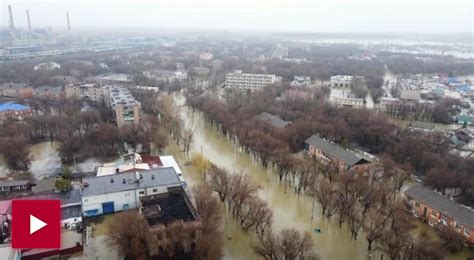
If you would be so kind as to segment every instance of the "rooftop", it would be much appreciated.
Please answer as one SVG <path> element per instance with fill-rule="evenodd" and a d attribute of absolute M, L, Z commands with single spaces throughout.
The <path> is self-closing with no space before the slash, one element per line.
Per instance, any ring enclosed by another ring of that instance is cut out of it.
<path fill-rule="evenodd" d="M 132 190 L 149 187 L 168 186 L 179 186 L 181 182 L 176 172 L 173 167 L 167 167 L 165 168 L 158 168 L 147 171 L 146 174 L 139 174 L 139 179 L 137 182 L 137 173 L 133 172 L 127 173 L 121 173 L 110 176 L 101 176 L 86 178 L 83 181 L 83 189 L 82 193 L 83 197 L 124 191 L 128 190 Z"/>
<path fill-rule="evenodd" d="M 167 225 L 177 220 L 181 220 L 185 222 L 189 221 L 193 221 L 197 219 L 196 215 L 193 213 L 194 209 L 185 192 L 180 188 L 178 189 L 171 190 L 167 193 L 158 195 L 148 196 L 140 198 L 140 202 L 142 206 L 141 211 L 147 222 L 150 227 L 158 225 Z"/>
<path fill-rule="evenodd" d="M 13 111 L 19 111 L 31 109 L 30 107 L 20 104 L 9 102 L 5 103 L 0 103 L 0 112 Z"/>
<path fill-rule="evenodd" d="M 35 194 L 53 191 L 54 193 L 55 187 L 56 178 L 49 178 L 49 179 L 45 179 L 41 180 L 35 182 L 36 186 L 35 184 L 32 188 L 33 193 Z"/>
<path fill-rule="evenodd" d="M 290 121 L 286 121 L 280 118 L 279 116 L 270 114 L 271 113 L 263 112 L 257 116 L 259 120 L 261 120 L 271 125 L 276 128 L 281 129 L 291 124 L 291 122 Z"/>
<path fill-rule="evenodd" d="M 0 181 L 0 187 L 7 187 L 20 186 L 27 185 L 31 182 L 28 180 L 13 180 L 9 181 Z"/>
<path fill-rule="evenodd" d="M 461 224 L 469 227 L 474 229 L 474 211 L 462 206 L 462 205 L 435 192 L 427 188 L 420 185 L 414 185 L 405 191 L 405 195 L 411 198 L 421 202 L 431 207 L 445 215 L 452 218 L 457 222 Z"/>
<path fill-rule="evenodd" d="M 306 139 L 305 143 L 312 145 L 321 150 L 321 151 L 329 156 L 341 161 L 350 166 L 368 162 L 366 159 L 358 157 L 353 153 L 346 150 L 338 145 L 329 142 L 322 138 L 317 135 L 314 135 L 307 139 Z"/>
<path fill-rule="evenodd" d="M 110 89 L 110 101 L 113 107 L 120 105 L 128 106 L 137 105 L 138 103 L 135 99 L 131 94 L 127 88 L 116 86 L 112 86 Z"/>
<path fill-rule="evenodd" d="M 28 196 L 16 198 L 16 199 L 21 200 L 61 200 L 61 207 L 65 207 L 80 204 L 81 200 L 81 194 L 80 190 L 76 189 L 74 189 L 67 192 L 56 193 L 40 195 Z"/>

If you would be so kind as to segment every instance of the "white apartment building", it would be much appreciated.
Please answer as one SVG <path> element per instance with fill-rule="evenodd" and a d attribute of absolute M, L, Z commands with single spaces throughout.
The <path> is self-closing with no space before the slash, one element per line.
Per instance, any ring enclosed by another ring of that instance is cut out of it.
<path fill-rule="evenodd" d="M 234 72 L 226 74 L 226 80 L 225 85 L 229 88 L 235 88 L 255 90 L 264 88 L 265 86 L 270 85 L 278 81 L 279 81 L 279 77 L 273 74 L 261 74 L 243 73 L 242 70 L 235 70 Z"/>

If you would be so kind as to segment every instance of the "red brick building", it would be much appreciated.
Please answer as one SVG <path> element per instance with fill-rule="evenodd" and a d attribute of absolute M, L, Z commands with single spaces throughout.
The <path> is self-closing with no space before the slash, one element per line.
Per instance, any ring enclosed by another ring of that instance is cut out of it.
<path fill-rule="evenodd" d="M 420 185 L 414 185 L 405 191 L 406 201 L 410 211 L 413 215 L 425 221 L 432 226 L 443 225 L 451 229 L 460 234 L 460 236 L 464 238 L 469 245 L 474 245 L 474 211 L 448 198 Z"/>

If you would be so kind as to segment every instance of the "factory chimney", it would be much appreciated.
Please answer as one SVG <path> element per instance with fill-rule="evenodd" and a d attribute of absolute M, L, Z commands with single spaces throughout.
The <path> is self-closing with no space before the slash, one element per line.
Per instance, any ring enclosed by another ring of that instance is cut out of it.
<path fill-rule="evenodd" d="M 69 32 L 71 30 L 70 23 L 69 14 L 67 11 L 66 15 L 67 19 L 67 26 Z"/>
<path fill-rule="evenodd" d="M 30 31 L 32 29 L 31 24 L 30 16 L 29 11 L 27 8 L 26 12 L 27 16 L 28 28 Z"/>
<path fill-rule="evenodd" d="M 9 23 L 10 29 L 10 30 L 14 30 L 15 29 L 13 17 L 12 10 L 10 5 L 8 5 L 10 24 Z"/>

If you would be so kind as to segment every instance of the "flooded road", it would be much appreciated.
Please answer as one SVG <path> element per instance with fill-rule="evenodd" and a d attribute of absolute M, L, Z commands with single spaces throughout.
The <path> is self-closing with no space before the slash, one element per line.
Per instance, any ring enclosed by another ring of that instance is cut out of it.
<path fill-rule="evenodd" d="M 279 182 L 276 171 L 270 169 L 266 170 L 253 160 L 248 154 L 239 152 L 238 148 L 229 140 L 217 132 L 215 128 L 210 128 L 205 122 L 201 114 L 197 112 L 193 113 L 189 107 L 181 106 L 180 114 L 187 128 L 196 128 L 192 150 L 197 153 L 202 151 L 203 155 L 215 164 L 230 171 L 241 170 L 250 175 L 255 183 L 261 187 L 259 194 L 266 201 L 273 210 L 274 214 L 273 229 L 277 231 L 283 228 L 294 228 L 300 231 L 306 231 L 310 232 L 314 241 L 316 251 L 322 259 L 368 259 L 367 245 L 364 234 L 360 233 L 357 241 L 353 241 L 346 226 L 339 228 L 338 224 L 321 216 L 321 209 L 315 204 L 312 220 L 312 201 L 306 196 L 299 196 L 289 187 Z M 225 259 L 259 259 L 251 252 L 250 243 L 252 238 L 240 231 L 238 225 L 230 217 L 226 217 L 225 236 L 233 238 L 229 241 L 225 241 Z M 176 94 L 175 98 L 181 105 L 185 102 L 182 96 Z M 193 177 L 189 186 L 193 187 L 197 181 Z M 314 228 L 321 228 L 322 234 L 313 232 Z"/>

